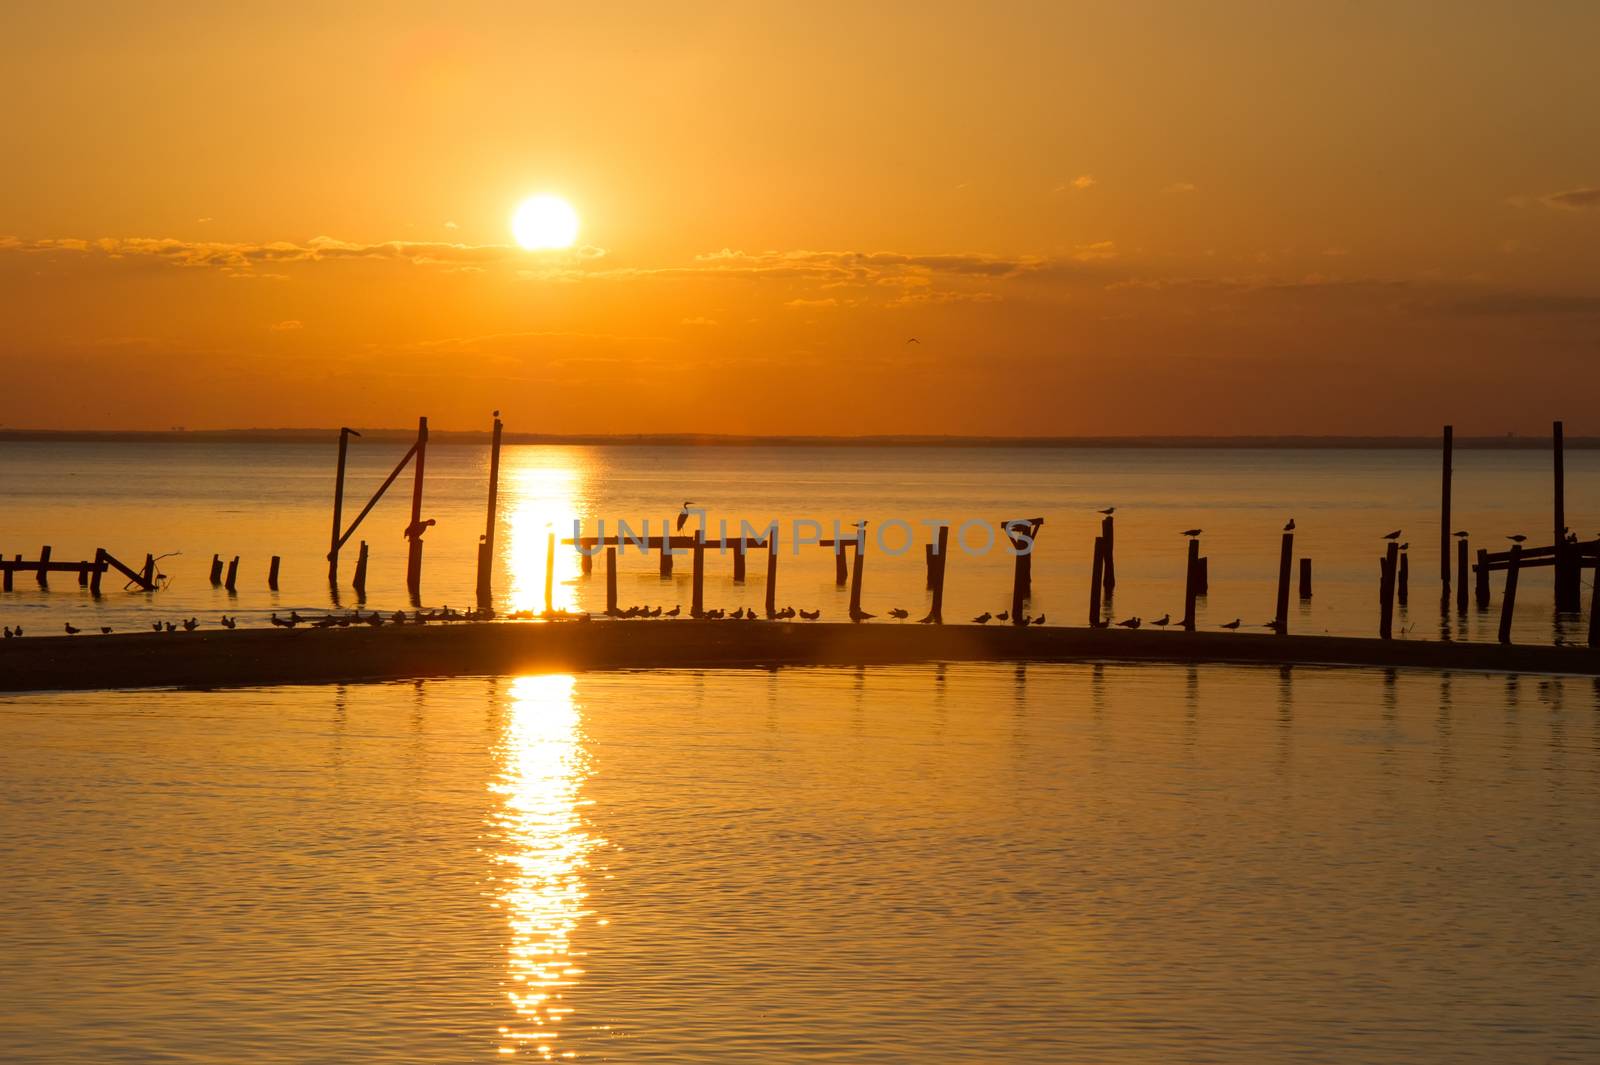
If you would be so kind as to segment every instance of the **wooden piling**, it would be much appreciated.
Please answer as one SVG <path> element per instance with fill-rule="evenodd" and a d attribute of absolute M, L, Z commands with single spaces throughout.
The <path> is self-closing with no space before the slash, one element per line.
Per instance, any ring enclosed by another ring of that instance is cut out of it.
<path fill-rule="evenodd" d="M 211 563 L 209 577 L 210 583 L 214 586 L 220 586 L 222 582 L 223 563 L 218 554 L 214 554 Z"/>
<path fill-rule="evenodd" d="M 1457 539 L 1456 560 L 1457 575 L 1456 604 L 1458 614 L 1466 614 L 1468 607 L 1469 547 L 1466 538 Z"/>
<path fill-rule="evenodd" d="M 492 579 L 500 457 L 503 431 L 503 424 L 496 411 L 493 423 L 490 455 L 485 532 L 480 550 L 476 590 L 479 607 L 488 607 L 492 600 Z"/>
<path fill-rule="evenodd" d="M 142 580 L 146 590 L 153 590 L 155 586 L 155 562 L 153 554 L 147 553 L 141 572 Z"/>
<path fill-rule="evenodd" d="M 1031 577 L 1031 555 L 1018 553 L 1015 557 L 1013 588 L 1011 611 L 1011 620 L 1014 625 L 1026 625 L 1027 621 L 1024 611 L 1025 604 L 1030 595 Z"/>
<path fill-rule="evenodd" d="M 37 584 L 42 588 L 48 588 L 48 566 L 52 551 L 51 545 L 43 545 L 40 554 L 40 567 L 36 575 Z"/>
<path fill-rule="evenodd" d="M 546 561 L 544 577 L 544 609 L 546 614 L 553 613 L 553 577 L 556 543 L 556 534 L 552 530 L 547 537 L 547 544 Z"/>
<path fill-rule="evenodd" d="M 1597 569 L 1592 584 L 1591 600 L 1588 633 L 1588 646 L 1592 649 L 1600 649 L 1600 569 Z"/>
<path fill-rule="evenodd" d="M 1476 552 L 1477 561 L 1475 585 L 1475 597 L 1476 605 L 1479 610 L 1484 610 L 1489 607 L 1491 598 L 1488 562 L 1488 553 L 1486 549 L 1481 548 Z"/>
<path fill-rule="evenodd" d="M 1409 569 L 1408 554 L 1403 551 L 1398 557 L 1397 601 L 1399 606 L 1404 607 L 1408 605 L 1408 585 Z"/>
<path fill-rule="evenodd" d="M 779 541 L 778 526 L 774 523 L 768 533 L 768 557 L 765 578 L 765 613 L 767 618 L 772 619 L 777 612 L 776 601 L 776 583 L 778 564 L 778 545 Z"/>
<path fill-rule="evenodd" d="M 1511 644 L 1511 631 L 1522 549 L 1521 544 L 1513 544 L 1510 550 L 1506 573 L 1498 635 L 1498 639 L 1501 644 Z"/>
<path fill-rule="evenodd" d="M 617 549 L 613 547 L 607 547 L 605 556 L 606 562 L 606 615 L 614 617 L 619 613 L 617 586 Z"/>
<path fill-rule="evenodd" d="M 1386 640 L 1392 638 L 1392 626 L 1395 588 L 1398 565 L 1398 544 L 1391 542 L 1380 565 L 1380 638 Z"/>
<path fill-rule="evenodd" d="M 11 568 L 5 568 L 0 574 L 0 589 L 6 592 L 10 592 L 14 590 L 14 570 Z M 15 557 L 17 561 L 21 562 L 21 556 L 20 554 Z"/>
<path fill-rule="evenodd" d="M 1191 538 L 1188 543 L 1186 569 L 1185 596 L 1185 611 L 1181 625 L 1187 630 L 1193 630 L 1196 625 L 1196 600 L 1199 588 L 1200 570 L 1199 542 L 1197 538 Z"/>
<path fill-rule="evenodd" d="M 1304 557 L 1299 560 L 1298 596 L 1302 600 L 1312 600 L 1312 558 Z"/>
<path fill-rule="evenodd" d="M 358 557 L 353 582 L 353 588 L 357 595 L 358 602 L 365 602 L 366 583 L 368 567 L 369 549 L 366 540 L 359 541 Z"/>
<path fill-rule="evenodd" d="M 834 545 L 834 549 L 836 557 L 836 568 L 835 577 L 837 586 L 842 586 L 846 584 L 848 579 L 848 570 L 847 561 L 844 553 L 846 541 L 842 538 L 838 538 Z"/>
<path fill-rule="evenodd" d="M 1283 532 L 1281 541 L 1275 620 L 1275 630 L 1280 636 L 1288 633 L 1288 612 L 1289 590 L 1293 557 L 1293 532 Z"/>
<path fill-rule="evenodd" d="M 1200 556 L 1197 561 L 1197 594 L 1202 597 L 1208 596 L 1209 592 L 1208 565 L 1208 556 Z"/>
<path fill-rule="evenodd" d="M 1105 556 L 1105 542 L 1103 536 L 1097 536 L 1094 541 L 1089 604 L 1089 625 L 1093 628 L 1102 627 L 1102 597 Z"/>
<path fill-rule="evenodd" d="M 659 559 L 659 576 L 663 579 L 671 578 L 673 574 L 673 558 L 671 542 L 672 534 L 664 525 Z"/>
<path fill-rule="evenodd" d="M 582 575 L 587 576 L 592 575 L 594 553 L 585 549 L 581 545 L 577 547 L 580 557 L 580 571 Z"/>
<path fill-rule="evenodd" d="M 746 545 L 742 536 L 735 540 L 733 547 L 733 582 L 740 584 L 744 583 L 746 578 Z"/>
<path fill-rule="evenodd" d="M 414 459 L 414 475 L 411 520 L 407 533 L 410 539 L 407 567 L 407 588 L 414 599 L 420 594 L 423 542 L 422 502 L 427 444 L 429 435 L 427 417 L 419 417 Z"/>
<path fill-rule="evenodd" d="M 925 588 L 931 590 L 934 586 L 934 572 L 935 566 L 934 553 L 935 549 L 934 543 L 924 544 L 925 570 Z"/>
<path fill-rule="evenodd" d="M 342 540 L 342 505 L 347 456 L 348 440 L 351 435 L 360 435 L 347 427 L 341 427 L 339 438 L 332 520 L 332 528 L 328 558 L 328 577 L 330 586 L 336 587 L 338 579 L 338 556 Z"/>
<path fill-rule="evenodd" d="M 1451 533 L 1451 509 L 1453 442 L 1453 425 L 1445 425 L 1443 429 L 1440 542 L 1440 575 L 1443 586 L 1448 589 L 1450 582 L 1450 568 L 1449 545 Z"/>
<path fill-rule="evenodd" d="M 860 533 L 858 537 L 852 569 L 849 612 L 850 618 L 853 622 L 860 620 L 861 610 L 861 597 L 864 561 L 864 533 Z"/>
<path fill-rule="evenodd" d="M 1572 601 L 1566 578 L 1568 552 L 1566 548 L 1566 525 L 1564 515 L 1564 440 L 1563 421 L 1557 420 L 1552 423 L 1553 494 L 1553 543 L 1555 547 L 1553 574 L 1555 593 L 1555 604 L 1557 611 L 1577 610 L 1578 604 Z"/>
<path fill-rule="evenodd" d="M 240 560 L 239 556 L 235 556 L 228 564 L 226 575 L 224 582 L 224 587 L 227 592 L 232 593 L 236 592 L 237 576 Z"/>
<path fill-rule="evenodd" d="M 942 614 L 950 529 L 948 525 L 939 525 L 937 543 L 933 553 L 932 602 L 928 620 L 936 624 L 942 624 Z"/>
<path fill-rule="evenodd" d="M 78 583 L 80 587 L 88 586 L 89 578 L 89 566 L 85 564 L 78 567 L 77 572 Z"/>
<path fill-rule="evenodd" d="M 106 567 L 105 559 L 106 553 L 105 548 L 97 547 L 95 553 L 89 585 L 90 594 L 97 599 L 101 593 L 101 585 L 103 573 Z"/>
<path fill-rule="evenodd" d="M 703 530 L 695 533 L 695 541 L 692 551 L 692 566 L 691 617 L 701 617 L 704 613 L 704 565 L 705 543 Z"/>
<path fill-rule="evenodd" d="M 1108 515 L 1102 519 L 1102 537 L 1104 541 L 1103 578 L 1104 595 L 1107 599 L 1111 599 L 1116 583 L 1114 561 L 1114 524 L 1112 516 Z"/>
<path fill-rule="evenodd" d="M 279 555 L 274 555 L 270 558 L 267 582 L 269 590 L 277 591 L 279 587 L 279 576 L 281 560 Z"/>

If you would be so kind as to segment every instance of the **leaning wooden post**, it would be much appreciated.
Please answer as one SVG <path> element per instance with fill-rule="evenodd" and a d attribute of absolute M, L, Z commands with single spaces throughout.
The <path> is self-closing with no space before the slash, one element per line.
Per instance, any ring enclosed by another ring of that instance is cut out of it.
<path fill-rule="evenodd" d="M 1451 582 L 1449 549 L 1451 516 L 1453 425 L 1445 425 L 1443 429 L 1440 546 L 1440 576 L 1443 585 L 1447 590 Z"/>
<path fill-rule="evenodd" d="M 214 586 L 220 586 L 222 582 L 223 563 L 218 554 L 214 554 L 211 563 L 209 577 L 210 583 Z"/>
<path fill-rule="evenodd" d="M 1198 592 L 1200 575 L 1199 571 L 1200 559 L 1199 552 L 1200 546 L 1198 538 L 1190 538 L 1188 545 L 1185 592 L 1185 612 L 1181 624 L 1184 629 L 1193 630 L 1196 625 L 1196 600 Z"/>
<path fill-rule="evenodd" d="M 544 578 L 544 607 L 546 615 L 553 613 L 553 576 L 555 556 L 556 540 L 556 535 L 553 531 L 547 535 L 547 543 L 546 562 Z"/>
<path fill-rule="evenodd" d="M 1499 642 L 1503 644 L 1511 644 L 1511 631 L 1522 551 L 1521 544 L 1513 544 L 1509 554 L 1498 635 Z"/>
<path fill-rule="evenodd" d="M 360 435 L 347 427 L 341 427 L 339 437 L 331 536 L 330 543 L 328 577 L 330 586 L 337 586 L 338 572 L 338 556 L 342 533 L 342 504 L 346 467 L 348 440 L 350 435 Z"/>
<path fill-rule="evenodd" d="M 852 569 L 849 614 L 853 622 L 859 621 L 861 613 L 861 596 L 864 560 L 864 543 L 865 533 L 864 529 L 858 529 L 858 533 Z"/>
<path fill-rule="evenodd" d="M 101 583 L 103 574 L 106 567 L 105 559 L 106 553 L 104 548 L 96 547 L 89 584 L 90 594 L 97 599 L 101 593 Z"/>
<path fill-rule="evenodd" d="M 1475 598 L 1477 608 L 1481 610 L 1488 608 L 1491 601 L 1488 553 L 1486 549 L 1480 548 L 1477 552 L 1477 559 L 1475 585 Z"/>
<path fill-rule="evenodd" d="M 492 431 L 485 531 L 480 549 L 476 589 L 479 607 L 488 607 L 492 598 L 492 574 L 497 506 L 498 482 L 503 424 L 496 411 Z"/>
<path fill-rule="evenodd" d="M 1091 628 L 1101 627 L 1101 608 L 1105 555 L 1105 542 L 1103 536 L 1097 536 L 1094 541 L 1089 604 L 1089 624 Z"/>
<path fill-rule="evenodd" d="M 1398 561 L 1397 598 L 1398 605 L 1403 607 L 1408 605 L 1408 587 L 1409 567 L 1408 556 L 1407 552 L 1401 552 Z"/>
<path fill-rule="evenodd" d="M 703 530 L 695 533 L 695 541 L 692 551 L 692 566 L 691 617 L 701 617 L 704 613 L 704 564 L 705 542 Z"/>
<path fill-rule="evenodd" d="M 359 542 L 358 557 L 353 582 L 353 588 L 357 595 L 358 602 L 365 602 L 366 581 L 368 565 L 368 543 L 363 540 Z"/>
<path fill-rule="evenodd" d="M 1103 582 L 1105 597 L 1109 599 L 1114 591 L 1115 585 L 1114 550 L 1114 530 L 1113 517 L 1107 514 L 1102 521 L 1102 537 L 1104 541 Z"/>
<path fill-rule="evenodd" d="M 1289 590 L 1293 557 L 1293 532 L 1283 532 L 1281 543 L 1275 619 L 1275 631 L 1280 635 L 1287 634 Z"/>
<path fill-rule="evenodd" d="M 936 544 L 933 554 L 932 591 L 932 603 L 930 611 L 925 620 L 937 624 L 943 624 L 942 611 L 950 530 L 948 525 L 939 525 Z"/>
<path fill-rule="evenodd" d="M 270 590 L 277 591 L 279 584 L 279 576 L 281 560 L 279 555 L 273 555 L 270 559 L 267 583 Z"/>
<path fill-rule="evenodd" d="M 52 545 L 45 545 L 41 547 L 40 560 L 40 566 L 35 577 L 40 588 L 48 588 L 48 566 L 52 552 Z"/>
<path fill-rule="evenodd" d="M 1456 603 L 1458 614 L 1466 614 L 1468 607 L 1469 546 L 1466 538 L 1461 538 L 1457 540 L 1456 560 L 1457 576 Z"/>
<path fill-rule="evenodd" d="M 778 564 L 778 547 L 779 541 L 778 526 L 775 521 L 769 530 L 768 537 L 768 557 L 765 578 L 765 613 L 767 618 L 772 619 L 777 612 L 776 603 L 776 583 Z"/>
<path fill-rule="evenodd" d="M 414 464 L 414 477 L 411 519 L 407 534 L 410 539 L 407 568 L 407 589 L 414 598 L 420 594 L 423 543 L 422 501 L 428 433 L 427 417 L 419 417 Z"/>
<path fill-rule="evenodd" d="M 1398 566 L 1398 544 L 1391 542 L 1387 548 L 1387 552 L 1381 563 L 1380 576 L 1380 638 L 1386 640 L 1392 638 L 1392 625 L 1396 577 Z"/>
<path fill-rule="evenodd" d="M 619 613 L 617 587 L 617 551 L 616 547 L 607 546 L 606 551 L 606 615 L 614 617 Z"/>
<path fill-rule="evenodd" d="M 229 563 L 227 569 L 227 573 L 224 582 L 224 587 L 227 592 L 232 593 L 236 592 L 237 576 L 240 560 L 239 556 L 235 556 Z"/>
<path fill-rule="evenodd" d="M 1304 557 L 1299 560 L 1298 596 L 1302 600 L 1312 600 L 1312 558 Z"/>

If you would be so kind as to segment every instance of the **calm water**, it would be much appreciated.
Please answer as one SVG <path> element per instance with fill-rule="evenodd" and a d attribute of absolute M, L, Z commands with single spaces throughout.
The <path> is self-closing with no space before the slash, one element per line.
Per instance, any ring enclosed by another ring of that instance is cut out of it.
<path fill-rule="evenodd" d="M 1600 828 L 1600 697 L 1591 681 L 1382 672 L 1084 665 L 547 676 L 255 691 L 28 696 L 0 699 L 0 1059 L 10 1062 L 473 1062 L 513 1055 L 617 1061 L 1058 1062 L 1571 1062 L 1600 1060 Z"/>
<path fill-rule="evenodd" d="M 1499 610 L 1499 579 L 1491 612 L 1441 615 L 1438 574 L 1438 456 L 1428 451 L 1258 451 L 508 447 L 503 464 L 494 588 L 501 611 L 542 608 L 547 533 L 570 536 L 572 518 L 662 522 L 690 498 L 732 525 L 812 518 L 830 530 L 834 522 L 906 520 L 922 539 L 898 558 L 871 547 L 864 579 L 864 606 L 881 616 L 892 606 L 925 612 L 922 521 L 1046 517 L 1036 557 L 1033 611 L 1057 623 L 1084 624 L 1097 508 L 1117 506 L 1117 617 L 1182 614 L 1185 527 L 1202 526 L 1212 582 L 1199 622 L 1210 627 L 1238 617 L 1255 626 L 1273 615 L 1280 527 L 1289 516 L 1297 520 L 1296 553 L 1314 559 L 1315 598 L 1291 603 L 1291 631 L 1375 635 L 1380 536 L 1398 526 L 1413 545 L 1411 602 L 1396 624 L 1403 638 L 1493 638 Z M 0 443 L 0 553 L 33 557 L 49 542 L 57 559 L 88 558 L 99 545 L 137 566 L 147 551 L 161 556 L 169 587 L 153 596 L 116 590 L 95 604 L 70 577 L 57 577 L 47 594 L 25 577 L 0 602 L 0 620 L 35 634 L 60 632 L 63 622 L 141 630 L 153 619 L 197 615 L 209 626 L 223 611 L 259 625 L 271 611 L 326 609 L 333 445 L 137 445 Z M 483 447 L 433 445 L 429 453 L 424 514 L 439 521 L 426 537 L 424 598 L 429 605 L 470 605 L 478 537 L 483 530 L 487 451 Z M 1464 451 L 1456 455 L 1455 524 L 1495 551 L 1513 531 L 1550 541 L 1550 460 L 1544 452 Z M 409 470 L 356 534 L 372 544 L 367 606 L 387 611 L 404 607 L 405 527 L 409 519 Z M 1012 560 L 999 549 L 982 558 L 956 552 L 950 563 L 946 617 L 956 621 L 1009 607 Z M 813 546 L 780 558 L 778 601 L 841 618 L 848 594 L 834 585 L 831 553 Z M 1584 638 L 1583 619 L 1553 616 L 1549 571 L 1530 571 L 1521 583 L 1515 638 L 1529 642 Z M 690 566 L 680 558 L 673 579 L 660 580 L 655 559 L 625 552 L 619 566 L 621 604 L 689 605 Z M 1600 527 L 1600 451 L 1573 451 L 1567 457 L 1568 521 L 1586 538 Z M 349 521 L 404 451 L 400 446 L 355 440 L 345 514 Z M 707 606 L 760 606 L 766 559 L 752 556 L 746 587 L 731 583 L 731 556 L 708 561 Z M 604 606 L 603 562 L 585 579 L 570 548 L 557 553 L 556 605 L 594 610 Z M 239 595 L 229 596 L 206 581 L 212 555 L 241 556 Z M 265 588 L 268 557 L 284 557 L 280 592 Z M 356 553 L 353 539 L 344 556 L 345 606 Z"/>

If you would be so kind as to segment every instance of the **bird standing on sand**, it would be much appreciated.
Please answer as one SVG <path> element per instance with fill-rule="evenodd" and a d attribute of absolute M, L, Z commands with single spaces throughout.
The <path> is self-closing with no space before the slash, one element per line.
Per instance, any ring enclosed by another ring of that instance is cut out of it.
<path fill-rule="evenodd" d="M 889 616 L 898 620 L 906 620 L 909 616 L 909 611 L 901 608 L 891 608 L 888 612 Z"/>
<path fill-rule="evenodd" d="M 81 631 L 79 628 L 75 627 L 69 623 L 65 623 L 65 630 L 67 635 L 76 635 Z"/>
<path fill-rule="evenodd" d="M 820 609 L 809 611 L 802 609 L 798 612 L 802 619 L 810 621 L 814 621 L 820 618 L 821 613 Z"/>
<path fill-rule="evenodd" d="M 1527 540 L 1527 536 L 1524 534 L 1517 534 L 1508 536 L 1507 539 L 1515 543 L 1521 544 Z"/>
<path fill-rule="evenodd" d="M 1286 532 L 1294 531 L 1296 526 L 1295 521 L 1292 517 L 1283 527 L 1283 531 Z"/>
<path fill-rule="evenodd" d="M 1041 614 L 1033 619 L 1032 620 L 1032 624 L 1038 626 L 1044 625 L 1046 621 L 1046 614 Z"/>
<path fill-rule="evenodd" d="M 995 615 L 995 620 L 1003 622 L 1009 620 L 1009 611 L 1003 611 Z"/>
<path fill-rule="evenodd" d="M 1401 535 L 1402 531 L 1397 529 L 1383 536 L 1382 539 L 1390 541 L 1397 541 Z"/>
<path fill-rule="evenodd" d="M 681 612 L 681 605 L 676 605 L 670 610 L 665 612 L 665 616 L 671 618 L 675 618 L 679 616 Z"/>
<path fill-rule="evenodd" d="M 1170 623 L 1170 612 L 1164 614 L 1161 618 L 1155 620 L 1151 623 L 1158 627 L 1167 627 Z"/>
<path fill-rule="evenodd" d="M 101 626 L 100 629 L 101 634 L 111 634 L 113 631 L 112 627 L 108 626 Z"/>
<path fill-rule="evenodd" d="M 1229 630 L 1237 630 L 1241 624 L 1241 619 L 1236 618 L 1232 621 L 1224 624 L 1219 627 Z"/>
<path fill-rule="evenodd" d="M 1116 623 L 1118 627 L 1122 627 L 1131 630 L 1138 629 L 1142 623 L 1142 618 L 1135 616 Z"/>
<path fill-rule="evenodd" d="M 991 620 L 992 615 L 988 612 L 985 612 L 972 619 L 973 623 L 981 625 L 986 624 Z"/>
<path fill-rule="evenodd" d="M 1191 538 L 1197 537 L 1201 534 L 1203 530 L 1199 528 L 1194 528 L 1192 529 L 1184 530 L 1181 535 Z"/>
<path fill-rule="evenodd" d="M 688 520 L 689 514 L 689 508 L 695 505 L 692 501 L 685 501 L 681 510 L 676 519 L 676 531 L 681 531 Z"/>

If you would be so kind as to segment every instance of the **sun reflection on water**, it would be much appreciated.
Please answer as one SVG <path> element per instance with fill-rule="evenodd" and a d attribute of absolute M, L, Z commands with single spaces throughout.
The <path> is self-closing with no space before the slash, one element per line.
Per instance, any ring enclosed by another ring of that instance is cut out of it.
<path fill-rule="evenodd" d="M 558 540 L 571 536 L 573 519 L 581 516 L 586 478 L 579 464 L 566 455 L 539 448 L 517 448 L 507 452 L 504 512 L 508 533 L 503 561 L 509 572 L 510 610 L 541 612 L 545 609 L 544 592 L 549 534 L 554 534 Z M 579 556 L 571 546 L 556 544 L 551 606 L 556 610 L 571 610 L 577 607 L 576 581 L 580 574 Z"/>
<path fill-rule="evenodd" d="M 570 1024 L 572 1011 L 566 996 L 582 975 L 582 953 L 571 948 L 572 935 L 588 914 L 585 875 L 591 853 L 605 842 L 588 831 L 580 814 L 580 788 L 590 773 L 579 709 L 574 699 L 575 678 L 567 674 L 518 677 L 511 683 L 509 708 L 499 754 L 502 774 L 490 787 L 503 800 L 492 821 L 499 842 L 495 860 L 505 868 L 497 883 L 497 897 L 510 925 L 505 993 L 519 1017 L 517 1025 L 500 1028 L 499 1054 L 535 1053 L 546 1059 L 577 1056 L 561 1043 L 561 1026 Z"/>

